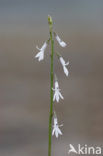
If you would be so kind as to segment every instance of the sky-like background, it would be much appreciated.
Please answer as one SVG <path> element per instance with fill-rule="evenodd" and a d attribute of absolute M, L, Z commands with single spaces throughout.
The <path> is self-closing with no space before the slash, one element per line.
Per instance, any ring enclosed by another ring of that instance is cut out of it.
<path fill-rule="evenodd" d="M 53 136 L 53 148 L 52 155 L 67 156 L 70 142 L 76 146 L 78 143 L 92 145 L 103 145 L 103 135 L 103 68 L 103 0 L 97 0 L 45 0 L 0 0 L 0 156 L 34 156 L 47 155 L 48 131 L 49 99 L 50 75 L 50 56 L 49 58 L 50 48 L 48 47 L 45 54 L 45 60 L 39 63 L 34 57 L 38 51 L 36 47 L 37 44 L 40 48 L 43 43 L 49 36 L 48 22 L 47 19 L 48 13 L 52 16 L 54 23 L 54 29 L 67 44 L 67 48 L 60 48 L 55 40 L 55 50 L 59 51 L 66 61 L 70 60 L 69 70 L 70 74 L 67 79 L 64 74 L 57 58 L 55 58 L 55 63 L 54 68 L 58 77 L 61 90 L 64 97 L 64 101 L 60 101 L 60 104 L 54 103 L 60 125 L 62 122 L 64 125 L 62 129 L 63 134 L 64 135 L 57 140 Z M 69 48 L 69 42 L 71 45 Z"/>

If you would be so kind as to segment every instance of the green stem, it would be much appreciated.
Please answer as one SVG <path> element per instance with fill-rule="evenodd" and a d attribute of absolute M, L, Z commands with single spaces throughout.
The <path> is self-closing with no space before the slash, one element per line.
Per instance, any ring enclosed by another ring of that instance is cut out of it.
<path fill-rule="evenodd" d="M 48 156 L 51 156 L 51 149 L 52 135 L 52 124 L 53 110 L 53 63 L 54 49 L 54 42 L 52 36 L 52 25 L 49 25 L 50 36 L 51 46 L 51 67 L 50 76 L 51 80 L 50 93 L 50 106 L 49 121 L 49 133 L 48 148 Z"/>

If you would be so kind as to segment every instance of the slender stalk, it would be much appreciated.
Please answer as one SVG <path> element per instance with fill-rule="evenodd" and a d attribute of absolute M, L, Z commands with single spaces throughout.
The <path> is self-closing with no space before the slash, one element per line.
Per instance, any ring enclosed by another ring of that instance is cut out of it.
<path fill-rule="evenodd" d="M 51 81 L 50 79 L 51 83 L 50 88 L 50 105 L 49 120 L 49 134 L 48 138 L 49 136 L 48 140 L 49 138 L 48 143 L 48 156 L 51 156 L 51 151 L 52 137 L 52 124 L 53 110 L 53 88 L 52 90 L 53 86 L 53 63 L 54 49 L 54 41 L 52 35 L 52 23 L 51 20 L 50 22 L 48 18 L 49 28 L 50 34 L 51 48 L 51 66 L 50 77 Z"/>

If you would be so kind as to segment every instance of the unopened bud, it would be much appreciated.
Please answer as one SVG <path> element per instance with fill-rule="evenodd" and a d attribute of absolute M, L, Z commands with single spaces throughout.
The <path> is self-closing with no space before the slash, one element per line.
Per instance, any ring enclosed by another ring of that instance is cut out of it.
<path fill-rule="evenodd" d="M 48 16 L 48 21 L 49 25 L 52 25 L 53 21 L 52 22 L 52 18 L 49 14 Z"/>

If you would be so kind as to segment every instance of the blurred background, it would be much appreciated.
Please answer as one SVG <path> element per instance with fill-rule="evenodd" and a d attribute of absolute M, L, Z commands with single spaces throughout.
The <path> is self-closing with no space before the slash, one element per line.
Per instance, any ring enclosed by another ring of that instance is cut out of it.
<path fill-rule="evenodd" d="M 62 68 L 57 58 L 55 58 L 55 70 L 59 79 L 60 88 L 62 89 L 62 93 L 64 97 L 64 101 L 60 101 L 60 104 L 54 103 L 58 118 L 60 124 L 65 124 L 62 128 L 63 136 L 60 136 L 58 140 L 54 137 L 52 141 L 53 145 L 52 151 L 52 155 L 67 156 L 70 142 L 76 147 L 78 143 L 96 146 L 103 145 L 103 68 L 103 0 L 52 0 L 51 1 L 45 0 L 0 0 L 0 156 L 47 156 L 48 136 L 48 122 L 49 108 L 50 68 L 50 56 L 49 58 L 50 48 L 46 50 L 45 60 L 39 63 L 34 57 L 38 51 L 36 45 L 40 47 L 49 36 L 47 17 L 49 13 L 52 17 L 54 22 L 54 29 L 59 35 L 68 45 L 66 48 L 61 48 L 55 41 L 55 49 L 61 53 L 66 61 L 70 60 L 69 70 L 70 74 L 67 78 L 63 72 Z M 68 43 L 72 43 L 70 47 Z"/>

